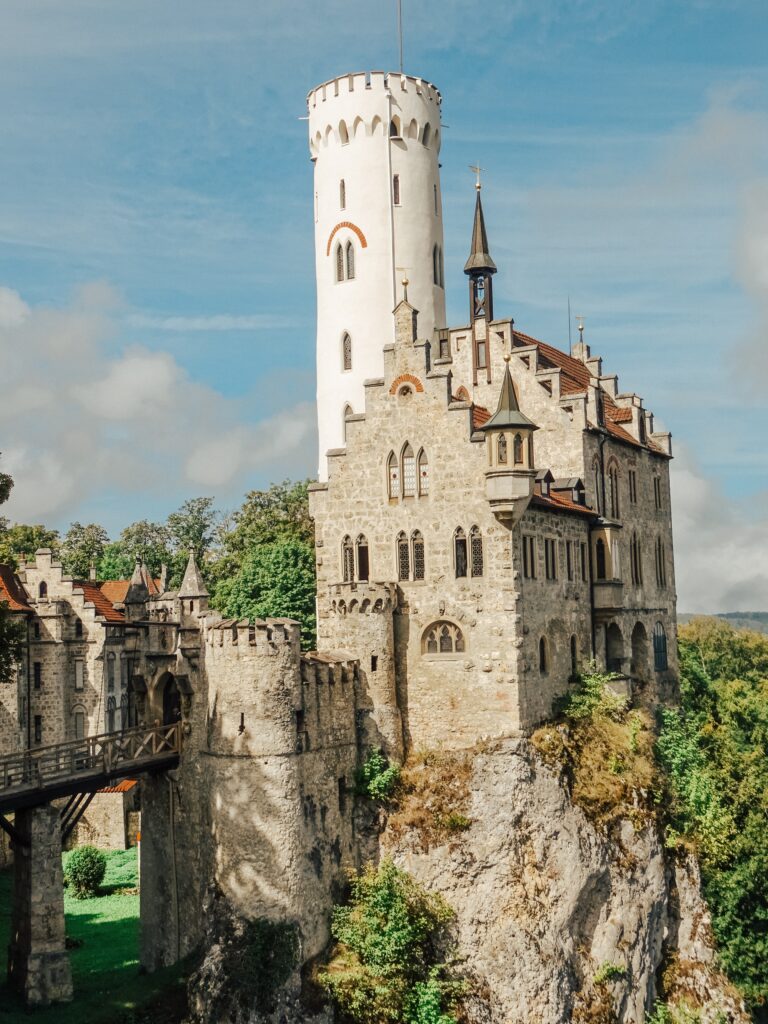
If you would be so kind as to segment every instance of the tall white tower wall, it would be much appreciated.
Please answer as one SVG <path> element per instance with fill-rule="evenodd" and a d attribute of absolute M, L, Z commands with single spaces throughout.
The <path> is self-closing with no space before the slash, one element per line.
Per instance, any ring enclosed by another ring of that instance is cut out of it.
<path fill-rule="evenodd" d="M 418 78 L 395 73 L 347 74 L 315 88 L 308 96 L 310 150 L 314 166 L 314 204 L 317 289 L 317 393 L 319 444 L 319 480 L 327 479 L 326 451 L 345 445 L 344 414 L 348 405 L 355 414 L 363 411 L 365 380 L 383 375 L 383 347 L 394 340 L 393 309 L 403 295 L 402 278 L 408 278 L 408 299 L 419 312 L 419 336 L 431 337 L 434 329 L 445 327 L 445 298 L 442 266 L 443 228 L 439 170 L 441 95 L 434 86 Z M 346 279 L 346 255 L 348 242 L 354 247 L 354 278 Z M 344 334 L 351 338 L 351 369 L 344 369 Z M 345 280 L 337 280 L 337 248 L 341 244 Z M 395 192 L 395 175 L 399 180 L 399 204 Z"/>

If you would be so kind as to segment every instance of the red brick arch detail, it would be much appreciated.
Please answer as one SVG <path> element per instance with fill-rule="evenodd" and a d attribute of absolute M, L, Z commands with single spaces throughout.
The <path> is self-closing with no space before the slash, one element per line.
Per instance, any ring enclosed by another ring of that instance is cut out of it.
<path fill-rule="evenodd" d="M 330 233 L 327 244 L 326 255 L 330 255 L 332 241 L 336 233 L 343 228 L 348 228 L 356 234 L 361 244 L 361 248 L 366 248 L 368 243 L 365 236 L 360 228 L 351 222 L 344 221 L 337 224 Z"/>
<path fill-rule="evenodd" d="M 401 375 L 394 380 L 389 390 L 390 395 L 394 395 L 401 385 L 405 383 L 411 383 L 415 388 L 416 392 L 420 393 L 424 393 L 424 388 L 421 382 L 418 378 L 411 374 L 406 373 Z"/>

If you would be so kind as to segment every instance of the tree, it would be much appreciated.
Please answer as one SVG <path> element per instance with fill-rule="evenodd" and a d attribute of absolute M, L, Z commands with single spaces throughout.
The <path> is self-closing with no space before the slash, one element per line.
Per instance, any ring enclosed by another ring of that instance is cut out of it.
<path fill-rule="evenodd" d="M 316 633 L 314 548 L 293 537 L 254 548 L 246 557 L 240 569 L 232 578 L 221 581 L 216 592 L 216 604 L 228 617 L 249 619 L 273 617 L 291 618 L 300 621 L 302 628 L 302 646 L 308 648 L 314 645 Z"/>
<path fill-rule="evenodd" d="M 241 558 L 254 547 L 287 538 L 294 538 L 310 546 L 314 544 L 314 525 L 309 515 L 308 498 L 308 481 L 293 482 L 286 480 L 281 483 L 271 485 L 267 491 L 252 491 L 248 493 L 242 506 L 234 515 L 234 527 L 223 535 L 222 543 L 226 553 Z"/>
<path fill-rule="evenodd" d="M 77 579 L 87 579 L 91 565 L 100 562 L 105 546 L 109 541 L 109 537 L 105 529 L 97 524 L 82 525 L 78 522 L 72 523 L 63 540 L 60 553 L 64 572 Z"/>
<path fill-rule="evenodd" d="M 31 558 L 39 548 L 50 548 L 58 555 L 60 541 L 59 534 L 57 530 L 50 530 L 41 524 L 34 525 L 20 524 L 9 525 L 7 520 L 0 520 L 0 564 L 7 564 L 16 570 L 22 557 Z"/>
<path fill-rule="evenodd" d="M 208 496 L 186 500 L 177 511 L 168 516 L 166 527 L 168 532 L 172 553 L 170 565 L 170 586 L 178 586 L 183 576 L 190 550 L 193 549 L 200 568 L 205 577 L 209 575 L 206 557 L 212 547 L 219 514 L 213 507 L 213 499 Z"/>
<path fill-rule="evenodd" d="M 118 540 L 105 546 L 98 568 L 99 578 L 104 579 L 124 579 L 131 576 L 136 558 L 140 557 L 152 577 L 159 577 L 163 563 L 169 567 L 173 560 L 170 531 L 165 525 L 142 520 L 128 526 L 122 531 Z"/>

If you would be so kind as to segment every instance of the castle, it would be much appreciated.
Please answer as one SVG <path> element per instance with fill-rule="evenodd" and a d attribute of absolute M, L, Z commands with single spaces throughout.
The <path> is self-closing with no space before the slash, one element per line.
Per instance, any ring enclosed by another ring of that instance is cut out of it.
<path fill-rule="evenodd" d="M 205 923 L 200 907 L 210 883 L 246 916 L 284 917 L 299 922 L 305 959 L 319 953 L 327 939 L 327 911 L 342 869 L 361 862 L 351 805 L 355 769 L 368 748 L 380 746 L 397 759 L 414 747 L 468 747 L 480 740 L 528 731 L 552 714 L 553 703 L 590 661 L 616 674 L 618 685 L 650 702 L 673 693 L 677 674 L 675 600 L 669 480 L 670 435 L 658 432 L 639 395 L 623 391 L 582 339 L 568 354 L 518 330 L 513 319 L 496 317 L 491 254 L 478 181 L 468 259 L 468 320 L 457 327 L 446 326 L 440 167 L 441 95 L 432 84 L 403 74 L 346 74 L 311 91 L 308 98 L 317 266 L 319 470 L 309 501 L 316 528 L 318 653 L 300 654 L 298 626 L 287 619 L 253 623 L 224 620 L 208 606 L 208 592 L 192 555 L 179 590 L 169 592 L 138 565 L 131 581 L 111 584 L 68 579 L 47 550 L 16 572 L 0 571 L 0 595 L 28 625 L 16 686 L 0 687 L 0 742 L 3 752 L 156 721 L 183 722 L 184 751 L 178 771 L 142 780 L 142 961 L 150 969 L 177 959 L 200 942 Z"/>

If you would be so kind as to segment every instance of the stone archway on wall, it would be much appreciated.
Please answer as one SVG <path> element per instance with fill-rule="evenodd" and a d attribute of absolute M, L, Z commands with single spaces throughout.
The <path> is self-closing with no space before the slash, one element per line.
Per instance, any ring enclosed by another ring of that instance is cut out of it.
<path fill-rule="evenodd" d="M 650 668 L 650 647 L 647 632 L 642 622 L 637 622 L 633 630 L 631 638 L 631 663 L 630 672 L 632 676 L 641 681 L 648 680 Z"/>
<path fill-rule="evenodd" d="M 606 649 L 606 667 L 609 672 L 622 673 L 625 659 L 624 640 L 621 630 L 617 624 L 614 622 L 606 627 L 605 641 Z"/>

